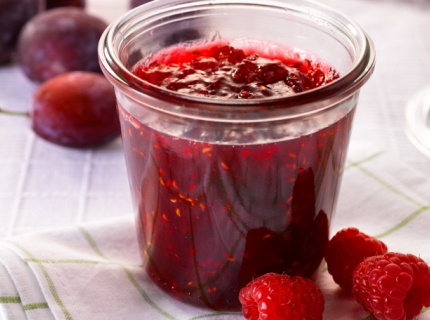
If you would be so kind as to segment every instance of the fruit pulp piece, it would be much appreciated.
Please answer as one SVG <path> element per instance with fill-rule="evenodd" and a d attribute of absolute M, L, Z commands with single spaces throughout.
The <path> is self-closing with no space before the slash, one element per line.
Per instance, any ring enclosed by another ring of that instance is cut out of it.
<path fill-rule="evenodd" d="M 338 193 L 341 173 L 344 163 L 354 109 L 341 119 L 329 126 L 312 133 L 288 140 L 274 141 L 257 141 L 251 144 L 232 144 L 203 142 L 198 140 L 204 129 L 195 128 L 195 138 L 184 138 L 161 132 L 141 123 L 120 104 L 119 110 L 124 147 L 133 199 L 137 207 L 137 232 L 144 264 L 149 275 L 161 288 L 181 301 L 218 310 L 240 310 L 238 293 L 250 280 L 268 272 L 286 273 L 290 275 L 312 276 L 322 260 L 328 239 L 328 227 Z"/>

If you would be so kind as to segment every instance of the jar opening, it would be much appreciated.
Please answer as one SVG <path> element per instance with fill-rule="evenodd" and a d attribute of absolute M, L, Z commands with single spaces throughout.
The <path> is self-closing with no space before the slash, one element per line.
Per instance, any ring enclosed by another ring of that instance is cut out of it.
<path fill-rule="evenodd" d="M 130 90 L 131 95 L 148 95 L 160 100 L 193 108 L 230 108 L 234 107 L 249 108 L 267 107 L 276 108 L 294 107 L 308 105 L 310 109 L 323 108 L 349 96 L 358 90 L 366 81 L 373 71 L 375 60 L 375 51 L 371 41 L 361 27 L 337 11 L 312 1 L 294 0 L 286 1 L 272 0 L 262 4 L 255 1 L 207 0 L 185 3 L 175 0 L 155 2 L 134 9 L 108 27 L 100 42 L 100 58 L 102 66 L 115 83 Z M 340 78 L 326 85 L 310 90 L 283 97 L 243 100 L 239 99 L 227 100 L 190 96 L 171 91 L 146 82 L 135 75 L 131 70 L 138 62 L 153 55 L 167 47 L 180 45 L 189 46 L 196 43 L 203 43 L 218 40 L 243 44 L 250 39 L 297 48 L 313 55 L 333 66 L 340 74 Z"/>

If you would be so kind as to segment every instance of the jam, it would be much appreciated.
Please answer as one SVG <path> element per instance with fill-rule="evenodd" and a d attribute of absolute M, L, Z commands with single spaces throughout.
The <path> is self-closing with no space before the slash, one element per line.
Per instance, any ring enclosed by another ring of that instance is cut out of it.
<path fill-rule="evenodd" d="M 174 51 L 157 55 L 157 58 L 140 64 L 134 68 L 135 75 L 152 84 L 182 94 L 220 99 L 249 99 L 282 97 L 312 89 L 331 82 L 339 77 L 338 73 L 331 67 L 321 62 L 312 61 L 307 58 L 302 59 L 298 51 L 291 53 L 287 50 L 282 57 L 264 57 L 254 51 L 238 49 L 222 43 L 216 43 L 211 45 L 192 47 L 194 48 L 179 47 Z"/>
<path fill-rule="evenodd" d="M 133 198 L 136 205 L 138 236 L 145 267 L 150 277 L 164 290 L 181 301 L 218 310 L 239 310 L 238 293 L 249 281 L 267 272 L 274 272 L 311 277 L 320 266 L 328 240 L 330 220 L 335 206 L 348 143 L 353 111 L 348 112 L 330 125 L 286 139 L 265 139 L 264 134 L 251 142 L 227 142 L 222 138 L 206 141 L 207 128 L 197 126 L 187 132 L 171 133 L 160 129 L 150 121 L 144 123 L 119 104 L 123 141 Z M 238 49 L 226 44 L 215 44 L 196 48 L 176 47 L 136 65 L 133 71 L 137 76 L 157 86 L 186 95 L 218 99 L 249 99 L 284 96 L 312 89 L 333 81 L 340 75 L 327 64 L 296 55 L 270 56 L 257 51 Z"/>

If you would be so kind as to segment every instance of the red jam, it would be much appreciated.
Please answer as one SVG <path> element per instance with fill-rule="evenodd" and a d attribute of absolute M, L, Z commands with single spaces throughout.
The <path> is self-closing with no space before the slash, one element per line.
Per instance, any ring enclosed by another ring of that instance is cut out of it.
<path fill-rule="evenodd" d="M 238 295 L 240 289 L 254 278 L 268 272 L 274 272 L 311 277 L 321 263 L 328 240 L 329 222 L 336 202 L 352 118 L 352 112 L 333 124 L 316 132 L 288 140 L 271 142 L 263 141 L 250 144 L 230 144 L 201 142 L 199 138 L 203 132 L 193 131 L 195 139 L 177 137 L 158 131 L 141 123 L 119 105 L 124 145 L 133 197 L 138 209 L 138 236 L 146 269 L 149 275 L 161 288 L 181 301 L 218 310 L 240 310 Z M 236 99 L 284 95 L 311 89 L 336 79 L 339 75 L 328 66 L 311 60 L 298 60 L 297 56 L 287 57 L 264 57 L 227 46 L 209 46 L 198 49 L 174 48 L 169 55 L 163 54 L 148 63 L 136 65 L 135 74 L 156 85 L 185 94 Z"/>
<path fill-rule="evenodd" d="M 149 63 L 142 63 L 135 67 L 134 73 L 140 78 L 154 85 L 184 94 L 221 99 L 246 99 L 283 97 L 292 94 L 315 88 L 330 82 L 339 77 L 337 72 L 322 62 L 313 62 L 306 58 L 301 60 L 298 52 L 283 57 L 263 57 L 253 51 L 248 52 L 222 43 L 218 43 L 204 47 L 188 48 L 182 47 L 164 54 L 160 54 Z"/>

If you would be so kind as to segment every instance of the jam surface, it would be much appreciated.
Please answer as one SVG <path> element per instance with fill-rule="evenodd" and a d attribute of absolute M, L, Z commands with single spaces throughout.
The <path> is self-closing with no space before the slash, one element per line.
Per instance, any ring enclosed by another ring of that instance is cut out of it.
<path fill-rule="evenodd" d="M 154 85 L 184 94 L 196 96 L 201 96 L 218 99 L 251 99 L 273 97 L 282 97 L 316 88 L 337 79 L 340 75 L 332 68 L 321 61 L 313 61 L 307 58 L 301 59 L 300 54 L 296 52 L 282 57 L 261 56 L 265 53 L 248 52 L 242 49 L 238 49 L 224 43 L 218 43 L 204 47 L 188 48 L 182 47 L 164 54 L 160 54 L 152 61 L 139 64 L 134 70 L 136 76 Z"/>
<path fill-rule="evenodd" d="M 240 310 L 238 291 L 256 277 L 268 272 L 275 272 L 312 277 L 322 261 L 329 234 L 329 222 L 336 203 L 354 109 L 330 125 L 314 132 L 286 140 L 272 141 L 258 140 L 248 144 L 233 144 L 206 142 L 202 139 L 206 134 L 204 127 L 196 126 L 187 131 L 187 136 L 167 133 L 154 128 L 153 121 L 141 122 L 119 104 L 123 140 L 133 200 L 136 205 L 138 236 L 142 255 L 147 273 L 162 289 L 181 301 L 217 310 Z M 247 53 L 229 46 L 209 46 L 198 51 L 180 47 L 148 62 L 138 64 L 134 70 L 136 75 L 156 85 L 182 93 L 236 99 L 286 94 L 314 88 L 337 78 L 338 74 L 324 63 L 307 60 L 297 61 L 297 57 L 262 57 L 253 52 Z"/>

